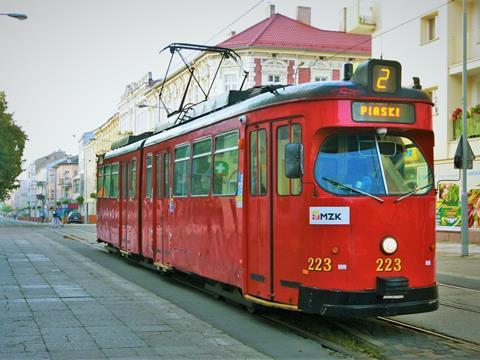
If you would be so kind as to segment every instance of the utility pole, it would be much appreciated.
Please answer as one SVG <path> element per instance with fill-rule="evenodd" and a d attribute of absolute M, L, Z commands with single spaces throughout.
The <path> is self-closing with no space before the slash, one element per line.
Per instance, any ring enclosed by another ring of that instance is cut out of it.
<path fill-rule="evenodd" d="M 467 15 L 466 0 L 463 0 L 463 15 L 462 19 L 463 27 L 463 45 L 462 68 L 462 150 L 463 154 L 462 163 L 463 163 L 462 170 L 462 181 L 461 204 L 461 234 L 462 256 L 469 256 L 468 241 L 468 219 L 467 196 L 467 163 L 468 159 L 467 144 L 467 87 L 467 68 L 466 64 L 467 54 Z"/>

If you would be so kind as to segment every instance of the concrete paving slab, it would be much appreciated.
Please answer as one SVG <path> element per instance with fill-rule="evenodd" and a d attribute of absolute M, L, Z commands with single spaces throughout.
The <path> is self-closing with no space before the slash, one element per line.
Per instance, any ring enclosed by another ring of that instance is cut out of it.
<path fill-rule="evenodd" d="M 62 360 L 87 360 L 106 359 L 107 357 L 102 350 L 97 350 L 58 350 L 48 352 L 52 360 L 57 360 L 55 359 Z"/>
<path fill-rule="evenodd" d="M 119 277 L 106 269 L 57 242 L 52 240 L 42 232 L 20 227 L 11 228 L 3 227 L 0 232 L 0 253 L 5 255 L 2 265 L 5 271 L 0 278 L 0 293 L 4 295 L 0 304 L 0 333 L 11 330 L 10 337 L 0 337 L 0 354 L 8 354 L 8 358 L 94 359 L 99 358 L 142 358 L 183 357 L 195 355 L 195 347 L 212 358 L 241 357 L 245 354 L 263 355 L 211 327 L 161 298 Z M 182 322 L 191 321 L 193 328 L 178 330 L 167 322 Z M 225 350 L 229 343 L 240 346 L 235 351 Z M 165 346 L 171 346 L 171 350 L 162 351 Z M 166 333 L 171 336 L 166 342 Z M 164 346 L 159 345 L 164 340 Z"/>

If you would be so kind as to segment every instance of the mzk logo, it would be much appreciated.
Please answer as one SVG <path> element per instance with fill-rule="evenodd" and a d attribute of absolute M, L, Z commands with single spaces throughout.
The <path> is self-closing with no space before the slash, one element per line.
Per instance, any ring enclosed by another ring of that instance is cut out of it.
<path fill-rule="evenodd" d="M 350 224 L 350 216 L 349 207 L 310 207 L 310 216 L 309 223 L 316 225 L 339 225 Z"/>
<path fill-rule="evenodd" d="M 317 211 L 314 211 L 312 216 L 312 220 L 330 220 L 328 221 L 337 220 L 342 220 L 341 217 L 341 213 L 321 213 Z"/>

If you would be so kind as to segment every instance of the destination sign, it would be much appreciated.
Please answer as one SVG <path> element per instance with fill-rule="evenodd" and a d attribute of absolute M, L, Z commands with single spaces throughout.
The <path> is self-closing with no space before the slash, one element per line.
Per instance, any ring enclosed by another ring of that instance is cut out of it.
<path fill-rule="evenodd" d="M 352 102 L 352 120 L 359 122 L 379 122 L 400 123 L 415 124 L 415 109 L 413 104 L 394 103 L 376 102 Z"/>

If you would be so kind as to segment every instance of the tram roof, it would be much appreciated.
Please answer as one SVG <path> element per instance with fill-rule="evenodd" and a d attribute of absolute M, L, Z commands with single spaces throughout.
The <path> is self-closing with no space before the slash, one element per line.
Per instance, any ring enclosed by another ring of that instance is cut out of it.
<path fill-rule="evenodd" d="M 291 86 L 279 87 L 271 87 L 271 92 L 266 92 L 256 95 L 234 104 L 206 114 L 198 114 L 198 116 L 188 121 L 166 129 L 143 140 L 127 145 L 109 152 L 105 156 L 106 159 L 110 158 L 136 150 L 143 146 L 147 147 L 161 142 L 222 121 L 236 116 L 240 116 L 244 114 L 258 109 L 293 101 L 303 101 L 329 99 L 348 99 L 375 98 L 375 100 L 401 101 L 406 100 L 432 103 L 428 94 L 419 90 L 408 88 L 403 88 L 395 95 L 390 94 L 372 93 L 363 85 L 350 81 L 332 81 L 330 82 L 314 82 Z"/>

